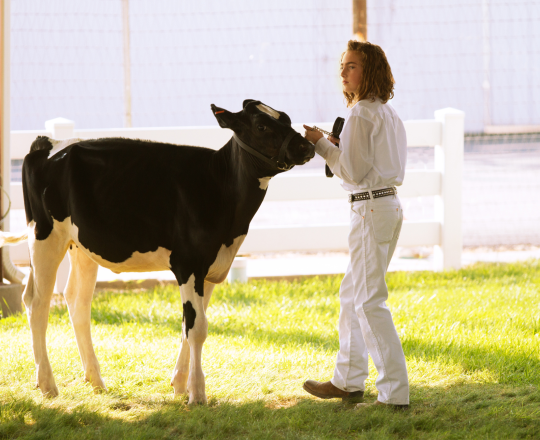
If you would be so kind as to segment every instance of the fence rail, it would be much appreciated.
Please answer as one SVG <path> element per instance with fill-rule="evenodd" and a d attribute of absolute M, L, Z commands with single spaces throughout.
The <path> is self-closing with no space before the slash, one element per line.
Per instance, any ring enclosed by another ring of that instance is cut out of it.
<path fill-rule="evenodd" d="M 461 264 L 462 235 L 461 230 L 461 197 L 464 141 L 464 112 L 449 108 L 436 111 L 432 120 L 404 121 L 409 147 L 433 146 L 435 150 L 435 168 L 430 170 L 416 170 L 406 172 L 404 183 L 398 190 L 401 197 L 436 196 L 435 221 L 404 221 L 398 246 L 435 246 L 435 269 L 459 268 Z M 189 145 L 197 145 L 216 149 L 221 148 L 230 138 L 233 132 L 216 127 L 129 128 L 97 130 L 74 130 L 74 122 L 60 118 L 46 122 L 46 131 L 12 131 L 11 136 L 11 159 L 21 159 L 26 155 L 33 140 L 39 135 L 45 135 L 57 139 L 114 137 L 118 136 Z M 239 252 L 243 253 L 288 251 L 329 250 L 347 248 L 348 224 L 298 226 L 252 227 Z M 347 194 L 342 189 L 337 178 L 329 179 L 321 174 L 289 174 L 284 173 L 271 180 L 265 201 L 273 201 L 346 199 Z M 12 209 L 24 209 L 21 183 L 11 182 Z M 13 260 L 17 262 L 28 260 L 28 250 L 25 244 L 12 250 Z M 331 123 L 316 123 L 323 129 L 331 130 Z M 294 124 L 294 129 L 303 132 L 301 124 Z"/>

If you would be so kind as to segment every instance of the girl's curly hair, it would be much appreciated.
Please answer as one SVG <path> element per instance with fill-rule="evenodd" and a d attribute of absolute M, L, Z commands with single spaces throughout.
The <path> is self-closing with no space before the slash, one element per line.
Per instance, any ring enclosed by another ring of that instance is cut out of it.
<path fill-rule="evenodd" d="M 350 107 L 360 100 L 369 99 L 373 102 L 378 97 L 384 103 L 394 97 L 394 86 L 395 82 L 392 74 L 391 69 L 384 52 L 380 46 L 366 42 L 361 42 L 350 39 L 347 46 L 347 51 L 354 51 L 359 55 L 363 70 L 361 82 L 357 90 L 353 93 L 343 92 L 348 105 L 346 106 Z M 344 51 L 340 59 L 343 59 Z"/>

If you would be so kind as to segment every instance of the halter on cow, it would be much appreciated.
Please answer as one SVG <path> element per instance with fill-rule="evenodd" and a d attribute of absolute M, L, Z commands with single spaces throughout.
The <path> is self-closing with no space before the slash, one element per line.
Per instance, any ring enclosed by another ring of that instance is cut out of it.
<path fill-rule="evenodd" d="M 277 159 L 267 157 L 250 147 L 241 140 L 239 139 L 237 135 L 233 135 L 233 139 L 237 142 L 240 147 L 246 151 L 262 160 L 267 163 L 276 167 L 276 169 L 283 171 L 287 171 L 293 168 L 295 166 L 292 164 L 287 164 L 285 161 L 286 150 L 290 141 L 291 141 L 294 136 L 300 136 L 300 134 L 296 132 L 291 132 L 284 140 L 280 149 L 279 154 Z"/>

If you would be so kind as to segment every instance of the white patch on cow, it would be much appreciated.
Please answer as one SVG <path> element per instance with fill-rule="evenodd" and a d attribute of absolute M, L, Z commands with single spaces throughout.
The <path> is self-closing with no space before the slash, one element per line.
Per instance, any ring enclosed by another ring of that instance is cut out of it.
<path fill-rule="evenodd" d="M 40 388 L 44 396 L 53 397 L 58 395 L 58 391 L 47 354 L 45 328 L 46 330 L 50 303 L 53 292 L 56 276 L 56 269 L 61 262 L 69 241 L 69 237 L 65 232 L 65 222 L 55 222 L 53 230 L 46 239 L 40 240 L 35 239 L 35 222 L 30 222 L 28 229 L 28 242 L 31 260 L 30 272 L 23 296 L 32 335 L 32 344 L 36 367 L 36 386 Z"/>
<path fill-rule="evenodd" d="M 224 244 L 222 245 L 214 262 L 210 267 L 205 280 L 215 284 L 223 282 L 226 278 L 235 257 L 246 236 L 247 235 L 242 235 L 235 238 L 231 246 L 228 247 Z"/>
<path fill-rule="evenodd" d="M 98 269 L 98 264 L 87 256 L 78 246 L 71 245 L 68 250 L 71 268 L 68 283 L 64 293 L 64 297 L 68 305 L 70 317 L 76 337 L 77 343 L 85 374 L 85 380 L 91 383 L 95 393 L 107 390 L 100 372 L 100 367 L 92 344 L 90 315 L 91 304 L 97 277 Z"/>
<path fill-rule="evenodd" d="M 170 270 L 170 260 L 171 250 L 160 247 L 155 251 L 143 253 L 136 251 L 127 259 L 123 262 L 119 263 L 113 263 L 94 253 L 82 245 L 78 238 L 79 232 L 78 228 L 75 224 L 71 224 L 71 219 L 69 216 L 65 221 L 69 220 L 70 226 L 70 232 L 71 237 L 76 244 L 86 255 L 101 266 L 109 269 L 115 273 L 130 272 L 142 272 Z M 60 223 L 55 221 L 55 229 L 56 223 Z"/>
<path fill-rule="evenodd" d="M 49 152 L 49 157 L 68 147 L 68 146 L 78 142 L 83 141 L 83 139 L 78 138 L 74 138 L 61 140 L 57 140 L 50 138 L 49 139 L 50 143 L 53 145 L 53 149 Z"/>
<path fill-rule="evenodd" d="M 280 115 L 277 111 L 263 104 L 258 104 L 256 107 L 261 111 L 271 116 L 276 119 L 279 119 Z"/>
<path fill-rule="evenodd" d="M 185 313 L 187 301 L 191 303 L 194 321 L 192 327 L 187 332 L 188 316 L 184 316 L 184 336 L 187 336 L 182 341 L 182 348 L 179 357 L 181 359 L 184 346 L 188 350 L 191 364 L 189 368 L 189 375 L 187 379 L 187 385 L 184 390 L 183 385 L 185 378 L 182 374 L 180 369 L 175 368 L 171 384 L 175 390 L 175 394 L 183 393 L 187 391 L 189 394 L 189 404 L 206 404 L 207 400 L 205 390 L 205 377 L 202 368 L 202 349 L 208 333 L 208 321 L 205 313 L 204 298 L 195 289 L 195 276 L 193 273 L 186 283 L 180 286 L 181 296 Z M 184 353 L 184 360 L 187 360 L 187 353 Z"/>
<path fill-rule="evenodd" d="M 265 190 L 268 188 L 269 182 L 271 178 L 271 175 L 270 177 L 266 177 L 260 178 L 258 179 L 260 183 L 260 184 L 259 188 Z"/>

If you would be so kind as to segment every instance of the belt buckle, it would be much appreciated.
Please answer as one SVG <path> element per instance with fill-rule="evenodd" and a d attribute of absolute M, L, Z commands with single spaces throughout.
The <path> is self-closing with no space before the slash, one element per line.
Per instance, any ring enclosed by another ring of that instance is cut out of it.
<path fill-rule="evenodd" d="M 354 200 L 353 194 L 349 194 L 348 197 L 348 202 L 352 204 Z"/>

